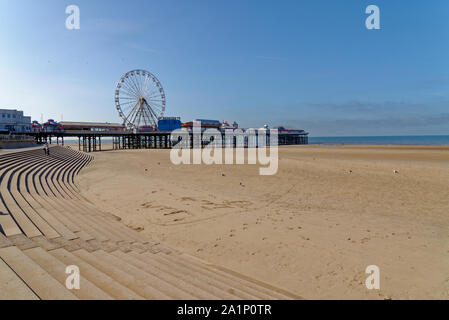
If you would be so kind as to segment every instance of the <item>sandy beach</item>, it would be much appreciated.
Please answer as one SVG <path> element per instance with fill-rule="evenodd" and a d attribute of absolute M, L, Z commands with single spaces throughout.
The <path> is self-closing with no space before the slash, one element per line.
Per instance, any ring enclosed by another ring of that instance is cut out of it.
<path fill-rule="evenodd" d="M 126 150 L 95 153 L 95 160 L 79 174 L 76 182 L 83 195 L 100 209 L 120 217 L 123 223 L 171 247 L 285 289 L 307 299 L 449 299 L 449 147 L 363 146 L 293 146 L 279 148 L 279 172 L 273 176 L 259 176 L 259 165 L 173 165 L 170 161 L 169 150 Z M 367 290 L 365 268 L 370 265 L 378 265 L 381 273 L 381 290 Z"/>

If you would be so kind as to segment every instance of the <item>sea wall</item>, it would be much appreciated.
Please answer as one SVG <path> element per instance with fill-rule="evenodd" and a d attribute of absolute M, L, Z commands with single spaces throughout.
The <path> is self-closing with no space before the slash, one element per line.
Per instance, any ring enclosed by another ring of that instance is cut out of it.
<path fill-rule="evenodd" d="M 37 145 L 32 137 L 16 135 L 0 135 L 0 149 L 6 149 L 23 148 L 32 147 Z"/>

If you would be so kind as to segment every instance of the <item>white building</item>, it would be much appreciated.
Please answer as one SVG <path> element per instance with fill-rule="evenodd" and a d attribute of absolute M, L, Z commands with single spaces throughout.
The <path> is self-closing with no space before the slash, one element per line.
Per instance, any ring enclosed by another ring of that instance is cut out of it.
<path fill-rule="evenodd" d="M 28 132 L 32 131 L 31 121 L 31 117 L 27 116 L 24 116 L 23 111 L 14 110 L 6 109 L 0 109 L 0 132 L 19 133 Z"/>

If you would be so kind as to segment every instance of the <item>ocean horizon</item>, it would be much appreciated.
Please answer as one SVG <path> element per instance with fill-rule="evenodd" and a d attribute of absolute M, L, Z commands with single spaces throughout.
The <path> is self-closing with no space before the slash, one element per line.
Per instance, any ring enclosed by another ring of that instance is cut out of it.
<path fill-rule="evenodd" d="M 449 146 L 449 135 L 425 135 L 421 136 L 352 136 L 330 137 L 317 137 L 309 136 L 309 145 L 341 145 L 345 144 L 350 145 L 413 145 L 436 146 Z M 66 142 L 77 143 L 79 139 L 70 137 L 65 139 Z M 106 137 L 101 140 L 106 143 L 112 141 L 112 139 Z"/>
<path fill-rule="evenodd" d="M 445 146 L 449 145 L 449 135 L 425 135 L 421 136 L 354 136 L 332 137 L 309 137 L 309 144 L 313 145 L 320 144 L 324 144 L 339 145 L 343 144 L 356 145 L 417 145 L 440 146 Z"/>

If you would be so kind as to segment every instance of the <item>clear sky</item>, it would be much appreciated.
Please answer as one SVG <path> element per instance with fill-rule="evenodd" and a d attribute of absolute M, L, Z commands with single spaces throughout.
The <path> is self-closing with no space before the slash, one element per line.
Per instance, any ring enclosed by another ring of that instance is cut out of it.
<path fill-rule="evenodd" d="M 420 1 L 388 0 L 278 0 L 204 0 L 172 1 L 135 0 L 121 1 L 85 0 L 0 0 L 0 108 L 19 108 L 36 120 L 52 118 L 62 120 L 99 121 L 120 122 L 114 103 L 114 89 L 122 74 L 136 68 L 147 69 L 156 75 L 163 85 L 167 96 L 166 116 L 181 116 L 183 121 L 201 118 L 236 121 L 245 127 L 253 127 L 281 125 L 306 129 L 312 136 L 449 134 L 449 0 Z M 81 30 L 65 29 L 66 6 L 78 4 L 81 14 Z M 379 6 L 381 13 L 381 30 L 366 30 L 366 7 L 371 4 Z"/>

